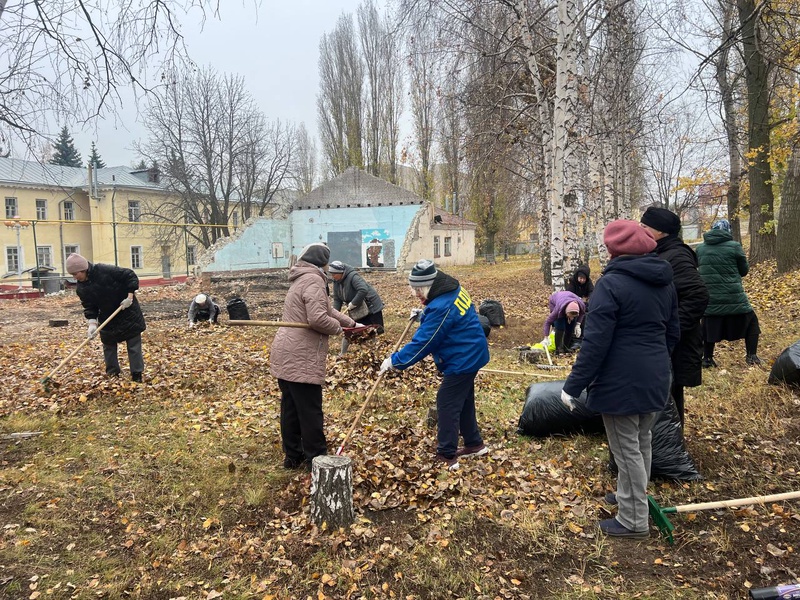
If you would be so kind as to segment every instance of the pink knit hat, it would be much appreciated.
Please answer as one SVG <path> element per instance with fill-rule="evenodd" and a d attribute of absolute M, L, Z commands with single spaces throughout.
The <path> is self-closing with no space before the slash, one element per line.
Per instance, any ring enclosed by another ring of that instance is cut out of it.
<path fill-rule="evenodd" d="M 87 259 L 80 255 L 75 253 L 68 255 L 66 261 L 66 269 L 69 274 L 74 274 L 78 272 L 88 270 L 89 266 Z"/>
<path fill-rule="evenodd" d="M 604 243 L 612 257 L 624 255 L 643 255 L 654 251 L 657 245 L 651 233 L 634 221 L 630 220 L 615 220 L 607 225 L 604 232 Z"/>
<path fill-rule="evenodd" d="M 572 312 L 576 313 L 580 313 L 580 311 L 578 303 L 574 301 L 572 301 L 567 304 L 565 311 L 566 313 L 570 313 Z"/>

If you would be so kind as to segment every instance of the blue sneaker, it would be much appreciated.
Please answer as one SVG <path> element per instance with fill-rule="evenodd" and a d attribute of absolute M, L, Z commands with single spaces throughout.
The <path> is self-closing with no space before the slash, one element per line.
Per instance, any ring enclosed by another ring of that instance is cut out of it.
<path fill-rule="evenodd" d="M 615 492 L 608 492 L 604 497 L 604 501 L 608 504 L 614 506 L 616 506 L 618 503 Z"/>
<path fill-rule="evenodd" d="M 639 539 L 644 539 L 649 537 L 649 529 L 644 531 L 637 532 L 629 529 L 623 525 L 615 518 L 600 521 L 599 526 L 600 530 L 608 536 Z"/>

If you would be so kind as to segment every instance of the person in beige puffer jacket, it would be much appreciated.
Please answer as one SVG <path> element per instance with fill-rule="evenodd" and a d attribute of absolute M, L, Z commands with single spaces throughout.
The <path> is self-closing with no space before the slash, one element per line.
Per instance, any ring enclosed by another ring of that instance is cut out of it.
<path fill-rule="evenodd" d="M 313 457 L 327 454 L 327 444 L 323 428 L 322 388 L 325 378 L 329 336 L 341 334 L 343 328 L 357 325 L 353 319 L 333 309 L 327 293 L 325 267 L 329 261 L 330 249 L 323 243 L 312 243 L 301 251 L 298 261 L 289 271 L 290 288 L 285 299 L 282 321 L 308 323 L 310 328 L 278 328 L 270 351 L 270 373 L 277 378 L 281 393 L 280 427 L 285 458 L 282 466 L 290 469 L 305 468 L 309 470 Z"/>

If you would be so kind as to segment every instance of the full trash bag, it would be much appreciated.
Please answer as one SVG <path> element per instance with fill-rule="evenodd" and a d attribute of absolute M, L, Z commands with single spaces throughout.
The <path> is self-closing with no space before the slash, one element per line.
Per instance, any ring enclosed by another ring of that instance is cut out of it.
<path fill-rule="evenodd" d="M 794 386 L 800 386 L 800 340 L 787 348 L 780 354 L 773 365 L 767 382 L 774 385 L 779 384 L 784 384 Z"/>
<path fill-rule="evenodd" d="M 236 297 L 227 302 L 226 306 L 230 320 L 250 320 L 249 310 L 245 302 L 242 298 Z"/>
<path fill-rule="evenodd" d="M 539 437 L 544 437 L 552 435 L 564 435 L 576 433 L 585 433 L 589 434 L 604 433 L 604 428 L 601 416 L 589 410 L 586 406 L 586 391 L 576 401 L 576 407 L 572 412 L 562 403 L 560 398 L 564 381 L 552 381 L 532 384 L 527 388 L 525 405 L 518 423 L 518 434 Z"/>
<path fill-rule="evenodd" d="M 491 325 L 488 317 L 478 314 L 478 318 L 483 330 L 484 334 L 488 338 L 491 332 Z"/>
<path fill-rule="evenodd" d="M 588 409 L 586 405 L 586 391 L 576 401 L 576 409 L 570 412 L 562 403 L 560 397 L 565 381 L 554 381 L 529 385 L 526 395 L 526 402 L 518 426 L 518 434 L 540 437 L 578 433 L 592 434 L 605 432 L 601 415 Z M 703 479 L 684 445 L 683 435 L 678 414 L 673 400 L 671 396 L 666 407 L 659 414 L 653 427 L 651 477 L 687 481 Z M 613 471 L 617 470 L 612 457 L 608 467 Z"/>
<path fill-rule="evenodd" d="M 499 301 L 487 299 L 482 301 L 479 306 L 478 314 L 486 316 L 489 319 L 491 326 L 505 326 L 505 320 L 504 311 L 502 305 Z"/>

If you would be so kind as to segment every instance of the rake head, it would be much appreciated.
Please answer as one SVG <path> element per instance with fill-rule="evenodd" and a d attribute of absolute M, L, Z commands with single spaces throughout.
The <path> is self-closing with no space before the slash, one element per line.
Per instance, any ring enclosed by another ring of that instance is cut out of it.
<path fill-rule="evenodd" d="M 674 545 L 674 538 L 672 533 L 674 530 L 674 526 L 669 520 L 664 511 L 650 494 L 648 497 L 648 504 L 649 514 L 658 528 L 662 536 L 667 540 L 670 545 Z"/>

